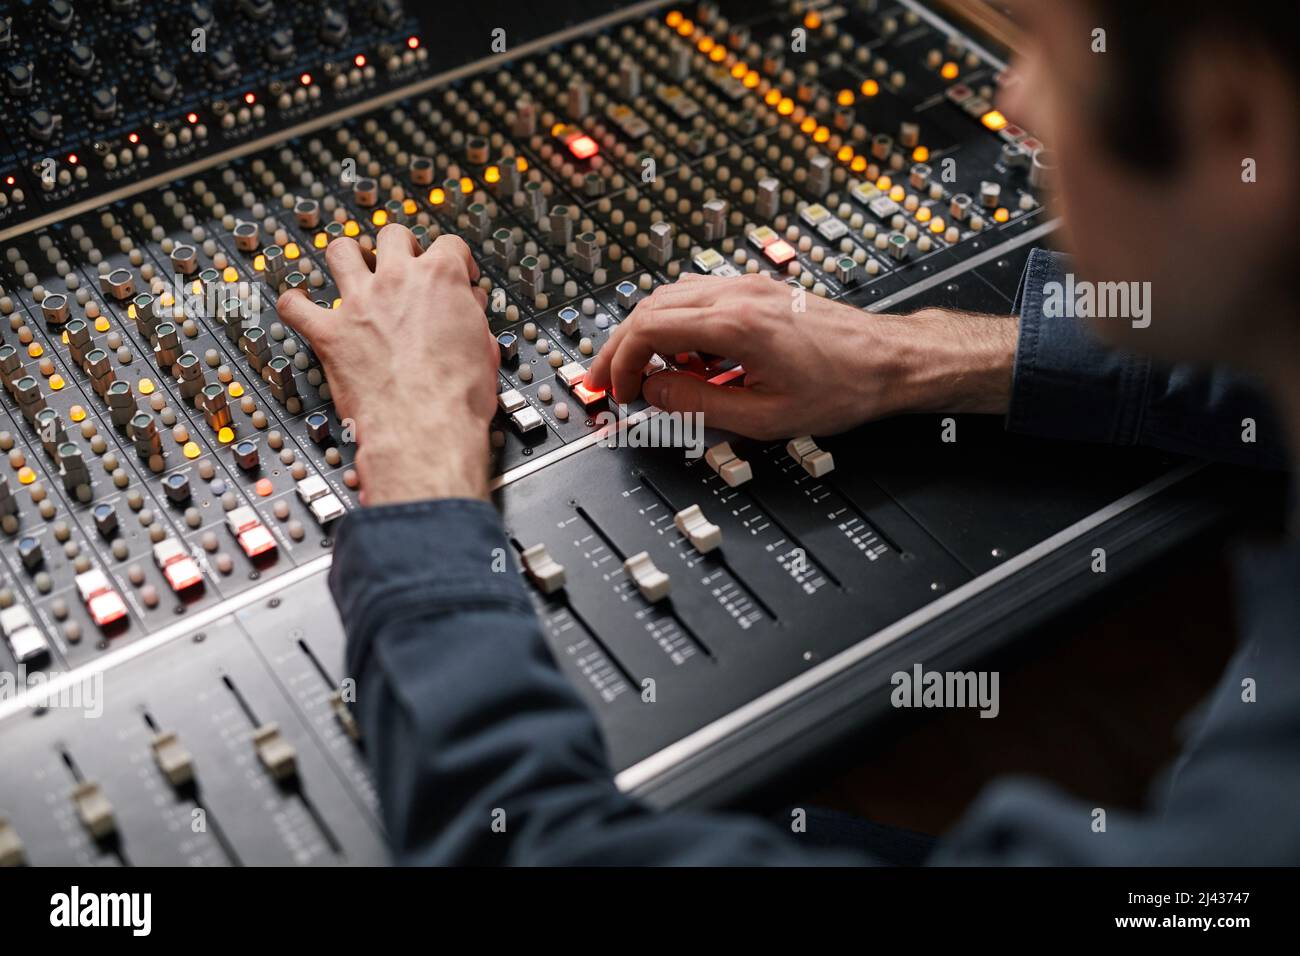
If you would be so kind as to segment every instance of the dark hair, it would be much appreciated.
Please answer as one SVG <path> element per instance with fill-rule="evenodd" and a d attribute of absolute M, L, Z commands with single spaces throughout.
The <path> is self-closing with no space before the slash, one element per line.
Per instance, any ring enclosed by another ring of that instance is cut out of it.
<path fill-rule="evenodd" d="M 1272 57 L 1290 72 L 1300 92 L 1300 28 L 1296 0 L 1085 0 L 1100 27 L 1106 29 L 1106 85 L 1097 106 L 1099 125 L 1112 151 L 1124 161 L 1156 173 L 1175 164 L 1180 148 L 1176 118 L 1169 106 L 1178 74 L 1175 65 L 1187 53 L 1189 41 L 1202 37 L 1218 38 L 1238 45 L 1244 50 Z"/>

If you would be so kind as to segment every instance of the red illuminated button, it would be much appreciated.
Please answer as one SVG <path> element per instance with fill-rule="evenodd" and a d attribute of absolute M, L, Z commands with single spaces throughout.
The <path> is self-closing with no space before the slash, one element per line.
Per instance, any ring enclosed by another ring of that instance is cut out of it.
<path fill-rule="evenodd" d="M 568 142 L 568 146 L 572 154 L 579 159 L 587 159 L 595 155 L 599 152 L 599 148 L 597 144 L 590 136 L 584 135 L 580 135 L 573 138 Z"/>
<path fill-rule="evenodd" d="M 230 511 L 226 517 L 227 525 L 245 553 L 250 558 L 264 554 L 277 548 L 273 535 L 261 524 L 256 512 L 251 507 L 243 506 Z"/>
<path fill-rule="evenodd" d="M 178 593 L 202 582 L 202 575 L 195 561 L 190 557 L 183 544 L 175 538 L 170 538 L 155 544 L 153 550 L 155 561 L 173 590 Z"/>
<path fill-rule="evenodd" d="M 102 628 L 125 617 L 127 613 L 127 608 L 121 597 L 112 588 L 104 573 L 96 569 L 77 575 L 74 581 L 79 593 L 96 625 Z"/>
<path fill-rule="evenodd" d="M 763 250 L 764 254 L 774 263 L 778 265 L 784 265 L 796 257 L 796 251 L 786 240 L 778 240 L 767 245 Z"/>
<path fill-rule="evenodd" d="M 590 388 L 583 382 L 578 382 L 573 385 L 571 390 L 574 396 L 581 402 L 583 406 L 589 408 L 604 399 L 606 395 L 606 390 Z"/>

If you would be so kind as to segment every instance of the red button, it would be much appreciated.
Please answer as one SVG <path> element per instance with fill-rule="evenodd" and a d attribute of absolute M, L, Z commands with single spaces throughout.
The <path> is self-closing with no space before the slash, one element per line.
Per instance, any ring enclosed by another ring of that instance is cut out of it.
<path fill-rule="evenodd" d="M 164 574 L 173 590 L 179 592 L 200 583 L 202 579 L 202 575 L 194 561 L 189 558 L 181 558 L 171 562 L 164 570 Z"/>
<path fill-rule="evenodd" d="M 587 159 L 597 154 L 600 151 L 598 145 L 591 137 L 584 134 L 571 138 L 568 142 L 569 149 L 574 156 L 579 159 Z"/>
<path fill-rule="evenodd" d="M 96 625 L 102 628 L 124 617 L 127 613 L 127 608 L 118 594 L 111 590 L 106 590 L 94 595 L 87 602 L 88 609 Z"/>
<path fill-rule="evenodd" d="M 572 387 L 572 392 L 577 399 L 581 402 L 584 407 L 589 407 L 604 399 L 606 395 L 606 390 L 602 389 L 594 389 L 587 386 L 582 382 L 578 382 Z"/>
<path fill-rule="evenodd" d="M 259 524 L 242 531 L 239 535 L 238 539 L 242 548 L 248 557 L 253 558 L 276 548 L 275 540 L 269 531 L 263 526 Z"/>

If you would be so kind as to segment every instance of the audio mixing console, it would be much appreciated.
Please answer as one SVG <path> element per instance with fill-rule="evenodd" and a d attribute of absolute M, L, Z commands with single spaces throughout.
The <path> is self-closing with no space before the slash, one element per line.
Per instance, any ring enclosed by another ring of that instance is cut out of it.
<path fill-rule="evenodd" d="M 886 683 L 863 675 L 898 652 L 974 654 L 976 625 L 1037 602 L 1045 609 L 1107 528 L 1137 550 L 1160 523 L 1147 508 L 1187 484 L 1181 464 L 1147 454 L 1075 450 L 1008 438 L 997 423 L 962 420 L 960 442 L 942 444 L 937 418 L 884 423 L 837 437 L 761 443 L 706 431 L 700 458 L 676 448 L 603 448 L 610 404 L 582 378 L 611 331 L 651 290 L 686 273 L 772 273 L 803 293 L 894 312 L 937 303 L 1009 313 L 1025 255 L 1054 228 L 1042 201 L 1052 170 L 1051 150 L 991 105 L 1003 62 L 913 2 L 640 4 L 503 52 L 486 26 L 473 62 L 459 66 L 398 2 L 281 3 L 27 0 L 0 5 L 0 452 L 0 668 L 10 679 L 0 700 L 0 863 L 380 863 L 384 842 L 342 666 L 343 636 L 325 586 L 334 526 L 358 505 L 353 443 L 310 346 L 276 321 L 276 296 L 300 287 L 326 309 L 338 303 L 323 251 L 340 235 L 370 245 L 384 223 L 407 223 L 423 243 L 456 232 L 475 250 L 500 351 L 500 410 L 492 432 L 497 497 L 557 662 L 599 715 L 623 786 L 665 803 L 698 798 L 721 780 L 760 779 L 801 725 L 778 720 L 793 707 L 829 704 L 852 676 L 860 700 Z M 386 381 L 395 413 L 437 383 Z M 742 373 L 726 364 L 672 355 L 665 359 L 726 380 Z M 832 730 L 844 708 L 805 712 Z"/>

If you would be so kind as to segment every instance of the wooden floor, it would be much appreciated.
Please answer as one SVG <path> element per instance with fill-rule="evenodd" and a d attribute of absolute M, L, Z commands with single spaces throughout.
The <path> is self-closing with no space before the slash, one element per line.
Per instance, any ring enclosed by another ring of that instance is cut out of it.
<path fill-rule="evenodd" d="M 977 711 L 902 711 L 886 741 L 865 744 L 847 759 L 853 768 L 816 785 L 807 798 L 812 803 L 847 811 L 877 822 L 941 835 L 955 821 L 987 782 L 1009 773 L 1037 774 L 1101 806 L 1140 807 L 1151 781 L 1178 750 L 1177 724 L 1216 682 L 1235 645 L 1230 573 L 1222 547 L 1207 547 L 1181 553 L 1109 591 L 1101 600 L 1021 645 L 1011 661 L 995 663 L 1000 673 L 1000 716 L 981 720 Z"/>

